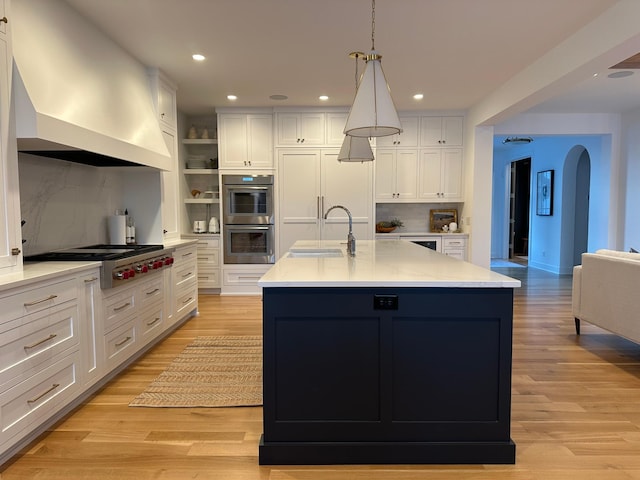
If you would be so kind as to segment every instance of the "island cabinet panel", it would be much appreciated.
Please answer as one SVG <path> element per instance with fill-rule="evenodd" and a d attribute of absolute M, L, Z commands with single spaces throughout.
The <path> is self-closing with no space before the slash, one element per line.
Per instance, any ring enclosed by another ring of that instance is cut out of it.
<path fill-rule="evenodd" d="M 480 288 L 272 287 L 263 290 L 264 378 L 264 432 L 260 447 L 260 464 L 392 464 L 405 463 L 424 464 L 515 463 L 515 445 L 510 438 L 512 317 L 513 290 L 509 288 Z"/>

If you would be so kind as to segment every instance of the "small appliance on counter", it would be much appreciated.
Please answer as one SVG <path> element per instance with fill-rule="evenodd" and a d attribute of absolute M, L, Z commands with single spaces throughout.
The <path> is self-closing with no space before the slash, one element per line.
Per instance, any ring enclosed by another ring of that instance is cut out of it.
<path fill-rule="evenodd" d="M 193 233 L 207 233 L 207 222 L 204 220 L 197 220 L 193 222 Z"/>
<path fill-rule="evenodd" d="M 209 224 L 208 232 L 211 233 L 219 233 L 220 229 L 219 220 L 215 217 L 211 217 Z"/>

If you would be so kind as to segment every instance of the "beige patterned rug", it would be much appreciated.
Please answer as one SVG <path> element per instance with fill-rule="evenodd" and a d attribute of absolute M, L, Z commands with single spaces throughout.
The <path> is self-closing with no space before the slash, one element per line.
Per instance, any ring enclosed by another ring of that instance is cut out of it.
<path fill-rule="evenodd" d="M 254 406 L 262 405 L 262 340 L 260 336 L 223 336 L 219 337 L 197 337 L 152 383 L 146 390 L 135 398 L 129 405 L 135 407 L 209 407 Z"/>

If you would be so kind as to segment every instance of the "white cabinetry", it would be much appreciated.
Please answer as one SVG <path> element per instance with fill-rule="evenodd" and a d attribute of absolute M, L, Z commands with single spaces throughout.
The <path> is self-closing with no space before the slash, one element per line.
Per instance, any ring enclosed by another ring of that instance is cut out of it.
<path fill-rule="evenodd" d="M 324 213 L 333 205 L 342 205 L 349 209 L 352 215 L 354 235 L 361 239 L 370 239 L 373 231 L 371 177 L 371 162 L 359 163 L 337 162 L 338 149 L 281 149 L 278 154 L 279 164 L 279 203 L 280 209 L 278 230 L 279 234 L 279 256 L 285 253 L 296 240 L 333 239 L 346 239 L 348 231 L 348 218 L 343 210 L 332 211 L 328 219 L 324 219 Z"/>
<path fill-rule="evenodd" d="M 101 339 L 102 325 L 100 277 L 100 269 L 96 268 L 78 277 L 78 288 L 80 303 L 80 316 L 82 320 L 79 326 L 82 345 L 82 368 L 81 372 L 84 385 L 89 386 L 95 383 L 103 373 L 101 360 L 104 356 L 103 349 L 103 342 L 97 340 Z"/>
<path fill-rule="evenodd" d="M 220 237 L 218 234 L 214 235 L 204 234 L 206 235 L 184 235 L 184 238 L 192 238 L 197 239 L 197 279 L 198 289 L 202 290 L 213 289 L 218 289 L 221 287 L 220 274 Z"/>
<path fill-rule="evenodd" d="M 325 143 L 325 113 L 276 113 L 278 145 L 286 146 L 295 145 L 321 145 Z"/>
<path fill-rule="evenodd" d="M 326 142 L 327 146 L 335 146 L 340 147 L 343 143 L 345 137 L 344 130 L 348 116 L 348 113 L 341 113 L 333 112 L 326 114 Z"/>
<path fill-rule="evenodd" d="M 418 173 L 418 149 L 376 149 L 375 172 L 375 186 L 376 190 L 375 195 L 377 201 L 382 201 L 391 203 L 400 202 L 416 201 L 417 197 Z"/>
<path fill-rule="evenodd" d="M 170 240 L 179 238 L 180 228 L 179 203 L 179 185 L 178 181 L 179 175 L 179 170 L 177 162 L 177 153 L 175 132 L 162 130 L 162 134 L 167 148 L 172 158 L 172 171 L 160 171 L 162 192 L 161 203 L 163 236 L 163 240 Z"/>
<path fill-rule="evenodd" d="M 149 77 L 154 105 L 164 140 L 171 158 L 170 165 L 170 170 L 160 172 L 161 180 L 161 206 L 163 241 L 178 239 L 180 234 L 179 191 L 179 170 L 177 148 L 177 124 L 176 87 L 162 72 L 155 68 L 149 70 Z"/>
<path fill-rule="evenodd" d="M 242 114 L 220 113 L 218 117 L 219 155 L 219 168 L 224 169 L 250 169 L 273 168 L 273 120 L 271 114 Z"/>
<path fill-rule="evenodd" d="M 21 241 L 18 182 L 17 167 L 17 151 L 15 135 L 10 125 L 10 104 L 12 72 L 12 57 L 10 29 L 12 20 L 10 16 L 8 1 L 0 0 L 0 18 L 9 17 L 9 22 L 0 22 L 0 210 L 2 214 L 0 218 L 0 273 L 7 273 L 21 268 Z"/>
<path fill-rule="evenodd" d="M 219 184 L 219 170 L 212 168 L 189 168 L 189 162 L 183 172 L 185 179 L 182 195 L 188 218 L 182 231 L 192 232 L 193 221 L 204 220 L 208 228 L 210 218 L 214 216 L 219 218 L 220 214 L 219 205 L 220 201 L 219 196 L 220 191 Z M 189 155 L 196 155 L 205 159 L 206 167 L 216 166 L 218 156 L 217 149 L 218 139 L 183 139 L 183 143 L 186 147 Z M 195 190 L 200 192 L 196 198 L 192 193 Z"/>
<path fill-rule="evenodd" d="M 376 138 L 376 147 L 382 147 L 395 146 L 404 148 L 409 147 L 418 147 L 418 125 L 419 121 L 418 117 L 400 117 L 403 132 L 399 134 Z"/>
<path fill-rule="evenodd" d="M 16 289 L 0 297 L 0 302 L 3 306 L 3 315 L 0 324 L 0 349 L 3 361 L 0 368 L 0 446 L 2 451 L 16 442 L 40 423 L 61 409 L 80 389 L 81 356 L 80 349 L 78 295 L 76 280 L 72 277 L 65 277 L 52 281 L 39 282 L 26 288 Z"/>
<path fill-rule="evenodd" d="M 419 195 L 420 199 L 435 202 L 454 202 L 463 201 L 462 194 L 462 149 L 458 148 L 447 148 L 435 149 L 422 149 L 420 161 L 420 178 Z"/>
<path fill-rule="evenodd" d="M 446 255 L 462 260 L 467 260 L 467 236 L 450 236 L 443 235 L 442 252 Z"/>
<path fill-rule="evenodd" d="M 172 268 L 173 296 L 173 313 L 174 321 L 185 317 L 188 312 L 195 312 L 198 307 L 197 263 L 197 248 L 195 244 L 190 244 L 176 248 L 174 255 L 175 262 Z"/>
<path fill-rule="evenodd" d="M 420 121 L 421 127 L 420 143 L 422 147 L 437 146 L 462 146 L 463 142 L 463 117 L 455 116 L 434 117 L 428 116 L 423 116 Z"/>

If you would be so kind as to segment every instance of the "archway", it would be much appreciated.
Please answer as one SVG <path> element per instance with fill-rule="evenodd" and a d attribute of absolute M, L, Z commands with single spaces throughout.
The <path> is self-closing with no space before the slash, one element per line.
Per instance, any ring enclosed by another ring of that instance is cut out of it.
<path fill-rule="evenodd" d="M 577 145 L 569 151 L 565 160 L 563 171 L 562 206 L 563 215 L 561 241 L 560 271 L 571 271 L 573 266 L 581 264 L 581 254 L 587 251 L 588 245 L 590 184 L 591 170 L 591 159 L 589 153 L 583 145 Z"/>

